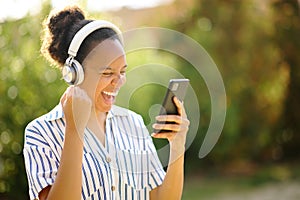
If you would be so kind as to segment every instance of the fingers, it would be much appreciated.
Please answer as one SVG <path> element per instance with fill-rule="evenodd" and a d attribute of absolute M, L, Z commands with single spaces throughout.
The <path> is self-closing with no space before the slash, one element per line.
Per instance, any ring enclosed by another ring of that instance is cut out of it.
<path fill-rule="evenodd" d="M 175 127 L 176 126 L 171 126 L 171 124 L 176 124 L 178 126 L 182 125 L 183 126 L 189 126 L 189 121 L 186 117 L 177 115 L 160 115 L 155 118 L 157 122 L 158 123 L 153 124 L 153 126 L 157 127 L 166 126 L 167 128 L 167 125 L 171 127 Z"/>
<path fill-rule="evenodd" d="M 175 134 L 171 132 L 163 132 L 161 133 L 153 133 L 150 135 L 154 138 L 161 139 L 167 139 L 165 138 L 170 139 L 171 139 L 176 136 L 175 135 Z"/>
<path fill-rule="evenodd" d="M 175 96 L 174 95 L 173 100 L 177 108 L 177 110 L 180 116 L 182 116 L 186 117 L 186 113 L 184 107 L 183 102 L 182 102 Z"/>
<path fill-rule="evenodd" d="M 179 101 L 175 96 L 173 100 L 177 108 L 179 115 L 160 115 L 156 117 L 156 121 L 157 121 L 152 127 L 156 130 L 160 131 L 159 133 L 157 132 L 153 133 L 151 136 L 155 138 L 162 138 L 170 140 L 168 141 L 173 141 L 175 137 L 180 138 L 185 137 L 188 131 L 189 126 L 190 122 L 187 118 L 185 110 L 182 102 Z M 183 141 L 185 140 L 183 139 L 179 139 Z M 176 137 L 178 136 L 183 136 L 181 137 Z"/>
<path fill-rule="evenodd" d="M 76 97 L 82 100 L 84 100 L 90 103 L 92 102 L 90 98 L 87 94 L 85 90 L 84 90 L 79 87 L 74 87 L 74 97 Z"/>
<path fill-rule="evenodd" d="M 73 96 L 73 92 L 74 88 L 73 86 L 69 86 L 66 90 L 62 96 L 60 100 L 60 101 L 64 106 L 67 102 L 68 101 L 72 101 L 72 98 L 69 98 Z"/>
<path fill-rule="evenodd" d="M 152 125 L 153 129 L 158 130 L 165 130 L 175 132 L 177 132 L 181 130 L 181 126 L 177 124 L 161 124 L 157 123 Z"/>
<path fill-rule="evenodd" d="M 65 118 L 66 120 L 66 124 L 68 124 L 70 128 L 71 127 L 79 134 L 80 138 L 82 138 L 84 131 L 90 117 L 90 116 L 92 109 L 92 101 L 88 95 L 84 90 L 79 87 L 75 86 L 69 86 L 65 92 L 62 96 L 61 101 Z"/>
<path fill-rule="evenodd" d="M 182 130 L 183 127 L 188 127 L 190 122 L 189 121 L 187 118 L 184 118 L 180 116 L 176 115 L 161 115 L 156 117 L 157 122 L 154 125 L 153 123 L 153 128 L 156 129 L 164 129 L 174 131 L 178 131 Z M 182 128 L 177 128 L 180 127 Z"/>
<path fill-rule="evenodd" d="M 181 131 L 185 132 L 187 131 L 190 123 L 189 120 L 183 120 L 181 124 L 174 124 L 166 123 L 162 124 L 158 123 L 153 124 L 152 128 L 159 131 L 162 130 L 166 130 L 166 131 L 175 133 L 178 132 L 183 132 Z"/>
<path fill-rule="evenodd" d="M 156 117 L 156 120 L 160 122 L 174 122 L 178 124 L 181 124 L 182 122 L 182 118 L 183 120 L 182 116 L 176 115 L 160 115 Z"/>
<path fill-rule="evenodd" d="M 81 100 L 86 101 L 89 103 L 92 103 L 92 101 L 90 97 L 88 95 L 85 90 L 84 90 L 79 87 L 73 86 L 69 86 L 66 90 L 64 94 L 62 96 L 60 102 L 62 103 L 66 102 L 67 99 L 75 99 L 73 98 Z"/>
<path fill-rule="evenodd" d="M 69 98 L 70 94 L 71 87 L 68 87 L 62 96 L 60 100 L 60 101 L 63 105 L 66 101 L 68 96 Z"/>
<path fill-rule="evenodd" d="M 168 139 L 170 141 L 175 137 L 176 137 L 180 136 L 185 137 L 188 130 L 188 126 L 183 126 L 175 125 L 177 126 L 176 128 L 172 128 L 168 129 L 169 128 L 165 127 L 162 129 L 158 129 L 154 128 L 159 131 L 161 132 L 155 132 L 150 135 L 155 138 Z"/>

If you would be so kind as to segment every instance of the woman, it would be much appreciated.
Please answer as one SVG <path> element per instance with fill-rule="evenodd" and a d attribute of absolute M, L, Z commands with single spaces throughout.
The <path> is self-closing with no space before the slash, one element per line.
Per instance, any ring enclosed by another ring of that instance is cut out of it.
<path fill-rule="evenodd" d="M 159 123 L 154 124 L 152 128 L 169 130 L 162 133 L 153 133 L 151 137 L 168 139 L 170 146 L 170 158 L 167 172 L 164 172 L 157 156 L 155 148 L 140 115 L 126 109 L 113 105 L 119 90 L 126 81 L 126 60 L 119 29 L 109 22 L 86 20 L 82 11 L 77 7 L 68 7 L 58 12 L 50 15 L 46 24 L 44 42 L 42 48 L 45 56 L 62 67 L 64 79 L 71 85 L 63 94 L 58 105 L 51 111 L 28 124 L 25 131 L 24 153 L 25 163 L 29 186 L 30 199 L 45 199 L 49 200 L 72 199 L 180 199 L 182 194 L 183 180 L 184 147 L 189 123 L 182 103 L 175 98 L 174 100 L 180 115 L 157 116 L 157 121 L 164 122 L 177 122 L 166 125 Z"/>

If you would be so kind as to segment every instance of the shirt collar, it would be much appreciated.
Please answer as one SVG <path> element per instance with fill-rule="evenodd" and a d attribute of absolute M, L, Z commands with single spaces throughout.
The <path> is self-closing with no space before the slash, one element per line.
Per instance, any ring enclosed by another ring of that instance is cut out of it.
<path fill-rule="evenodd" d="M 50 112 L 45 115 L 45 119 L 48 121 L 56 120 L 64 117 L 64 115 L 61 103 L 60 103 L 55 107 L 50 111 Z M 119 107 L 120 106 L 113 105 L 110 111 L 108 112 L 107 117 L 107 118 L 111 118 L 115 116 L 128 116 L 130 111 L 127 109 Z"/>
<path fill-rule="evenodd" d="M 127 109 L 114 105 L 113 105 L 110 111 L 108 112 L 107 117 L 107 118 L 111 118 L 115 116 L 128 116 L 130 111 Z"/>
<path fill-rule="evenodd" d="M 64 117 L 64 115 L 61 103 L 60 103 L 49 112 L 45 115 L 45 120 L 50 121 L 59 119 Z"/>

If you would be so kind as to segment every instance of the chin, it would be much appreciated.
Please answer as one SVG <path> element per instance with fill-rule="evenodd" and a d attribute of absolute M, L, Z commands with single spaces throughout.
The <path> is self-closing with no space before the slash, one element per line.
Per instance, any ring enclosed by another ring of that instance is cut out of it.
<path fill-rule="evenodd" d="M 111 109 L 113 105 L 114 104 L 109 105 L 105 105 L 97 104 L 95 107 L 97 111 L 102 112 L 109 112 Z"/>
<path fill-rule="evenodd" d="M 102 96 L 103 95 L 99 95 L 99 97 L 97 99 L 95 103 L 95 107 L 98 112 L 107 112 L 111 110 L 112 106 L 113 106 L 115 101 L 115 97 L 109 101 L 105 100 Z"/>

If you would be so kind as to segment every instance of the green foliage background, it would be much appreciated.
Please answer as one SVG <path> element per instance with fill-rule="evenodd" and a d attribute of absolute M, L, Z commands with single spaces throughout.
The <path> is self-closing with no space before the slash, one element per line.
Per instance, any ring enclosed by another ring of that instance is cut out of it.
<path fill-rule="evenodd" d="M 186 154 L 186 173 L 202 173 L 208 170 L 230 171 L 246 173 L 251 166 L 265 164 L 274 164 L 287 161 L 298 162 L 300 139 L 299 133 L 300 109 L 299 105 L 300 71 L 300 46 L 299 41 L 300 29 L 299 6 L 296 0 L 275 0 L 271 1 L 247 0 L 242 1 L 226 0 L 190 1 L 194 5 L 184 10 L 182 1 L 175 1 L 171 8 L 179 13 L 172 19 L 164 18 L 156 22 L 158 26 L 162 26 L 176 30 L 186 34 L 200 43 L 207 51 L 215 61 L 223 77 L 227 94 L 227 114 L 225 126 L 222 135 L 213 151 L 206 158 L 199 160 L 197 155 L 210 120 L 210 98 L 205 84 L 202 79 L 186 61 L 165 52 L 148 51 L 137 52 L 128 56 L 129 70 L 133 70 L 137 66 L 150 62 L 154 62 L 176 67 L 179 72 L 191 80 L 191 86 L 197 95 L 201 112 L 201 119 L 199 123 L 199 127 L 197 135 Z M 0 23 L 0 175 L 0 199 L 28 199 L 27 183 L 22 153 L 24 128 L 29 121 L 45 113 L 58 103 L 60 96 L 67 86 L 60 78 L 60 71 L 50 66 L 40 55 L 40 41 L 41 23 L 51 9 L 50 5 L 46 3 L 38 16 L 27 16 L 19 20 L 8 20 Z M 133 94 L 128 107 L 142 114 L 147 124 L 151 125 L 151 117 L 148 112 L 150 106 L 162 102 L 160 97 L 164 88 L 153 85 L 140 88 Z M 157 146 L 165 145 L 164 141 L 156 141 Z M 187 105 L 187 111 L 191 113 L 193 109 Z M 120 102 L 122 105 L 122 96 L 119 96 Z M 156 98 L 144 98 L 151 95 Z M 100 16 L 96 12 L 94 16 Z M 189 117 L 193 119 L 192 113 Z"/>

